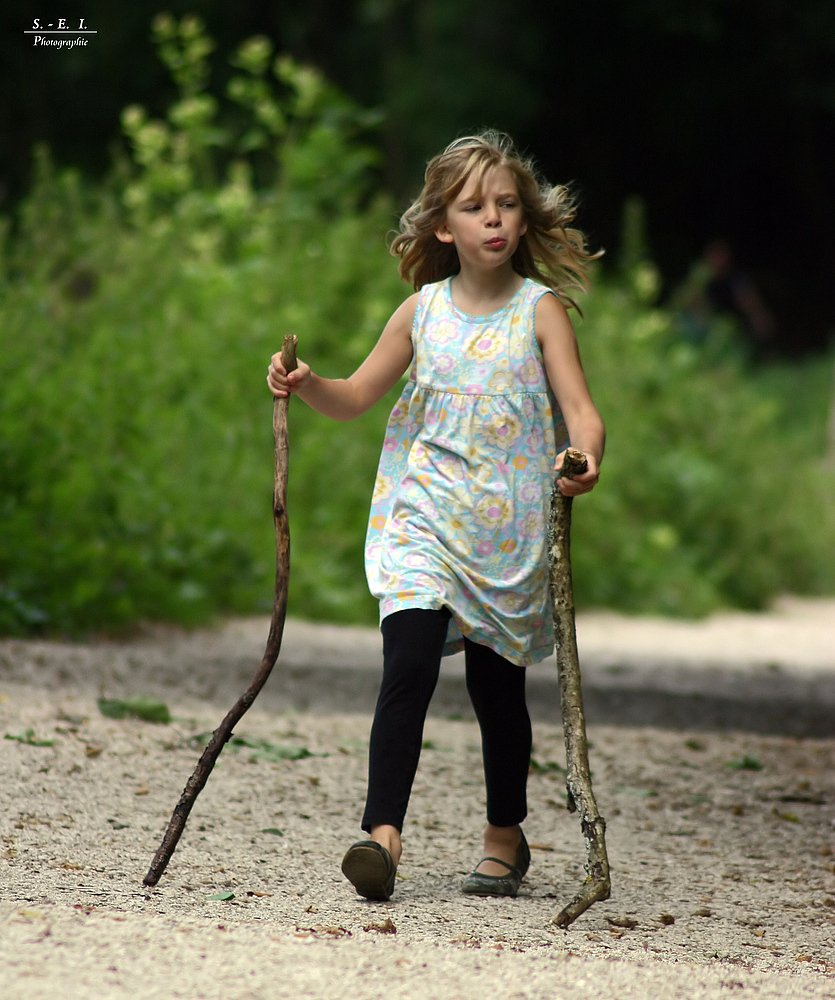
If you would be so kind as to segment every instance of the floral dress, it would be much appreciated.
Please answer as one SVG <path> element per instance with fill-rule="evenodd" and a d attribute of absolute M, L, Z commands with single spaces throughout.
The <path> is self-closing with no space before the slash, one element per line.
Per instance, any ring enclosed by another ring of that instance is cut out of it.
<path fill-rule="evenodd" d="M 553 649 L 552 617 L 547 582 L 546 526 L 556 453 L 568 445 L 565 426 L 550 390 L 534 330 L 534 307 L 549 289 L 528 279 L 504 307 L 488 316 L 471 316 L 455 308 L 448 279 L 422 287 L 411 333 L 414 353 L 411 374 L 389 418 L 376 480 L 365 547 L 365 563 L 370 590 L 380 601 L 380 618 L 408 608 L 449 609 L 451 616 L 444 655 L 461 650 L 464 637 L 490 647 L 513 663 L 525 666 L 547 657 Z"/>

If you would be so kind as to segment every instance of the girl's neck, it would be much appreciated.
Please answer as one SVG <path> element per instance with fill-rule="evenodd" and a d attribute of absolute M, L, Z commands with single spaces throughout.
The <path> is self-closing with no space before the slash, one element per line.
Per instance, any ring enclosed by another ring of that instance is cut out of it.
<path fill-rule="evenodd" d="M 451 278 L 450 291 L 454 305 L 463 312 L 472 315 L 488 315 L 502 308 L 517 293 L 524 283 L 525 279 L 516 273 L 508 261 L 507 266 L 488 271 L 477 270 L 463 267 L 461 271 Z"/>

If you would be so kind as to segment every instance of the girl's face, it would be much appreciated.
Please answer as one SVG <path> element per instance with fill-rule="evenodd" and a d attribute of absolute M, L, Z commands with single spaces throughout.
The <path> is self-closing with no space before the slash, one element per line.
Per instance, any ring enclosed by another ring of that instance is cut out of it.
<path fill-rule="evenodd" d="M 441 242 L 454 244 L 462 263 L 480 267 L 498 267 L 509 262 L 527 228 L 514 176 L 506 166 L 490 169 L 483 177 L 479 186 L 477 174 L 471 173 L 458 196 L 448 205 L 445 222 L 434 232 Z"/>

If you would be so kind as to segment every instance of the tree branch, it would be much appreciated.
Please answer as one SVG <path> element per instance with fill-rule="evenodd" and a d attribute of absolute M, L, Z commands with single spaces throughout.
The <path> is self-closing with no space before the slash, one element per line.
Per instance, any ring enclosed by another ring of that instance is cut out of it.
<path fill-rule="evenodd" d="M 605 822 L 599 814 L 591 784 L 579 662 L 576 641 L 575 617 L 570 560 L 570 533 L 572 498 L 563 496 L 555 482 L 552 494 L 548 529 L 549 583 L 553 609 L 557 661 L 566 752 L 568 809 L 578 812 L 587 853 L 586 868 L 588 878 L 580 891 L 550 923 L 565 929 L 597 900 L 608 899 L 610 892 L 610 872 L 605 843 Z M 559 475 L 570 477 L 586 472 L 587 462 L 582 452 L 568 448 Z"/>
<path fill-rule="evenodd" d="M 289 524 L 286 509 L 289 446 L 288 441 L 287 416 L 289 397 L 275 398 L 273 412 L 273 425 L 275 445 L 275 464 L 273 512 L 276 537 L 276 573 L 273 611 L 266 648 L 259 668 L 252 681 L 215 730 L 184 790 L 175 808 L 159 848 L 143 881 L 144 886 L 154 887 L 164 872 L 176 847 L 197 797 L 204 786 L 225 744 L 232 736 L 234 727 L 250 707 L 267 680 L 278 657 L 283 633 L 288 593 L 290 550 Z M 296 336 L 284 336 L 282 351 L 282 363 L 288 373 L 296 368 Z"/>

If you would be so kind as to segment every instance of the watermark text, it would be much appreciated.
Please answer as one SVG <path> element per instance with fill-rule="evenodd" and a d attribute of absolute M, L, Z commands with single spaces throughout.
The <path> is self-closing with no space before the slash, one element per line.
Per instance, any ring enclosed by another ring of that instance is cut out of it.
<path fill-rule="evenodd" d="M 53 21 L 43 21 L 39 18 L 35 18 L 32 23 L 32 27 L 24 30 L 24 35 L 32 36 L 34 46 L 46 48 L 71 48 L 87 46 L 89 41 L 89 36 L 97 34 L 97 31 L 88 27 L 86 18 L 71 19 L 65 18 L 58 18 Z"/>

